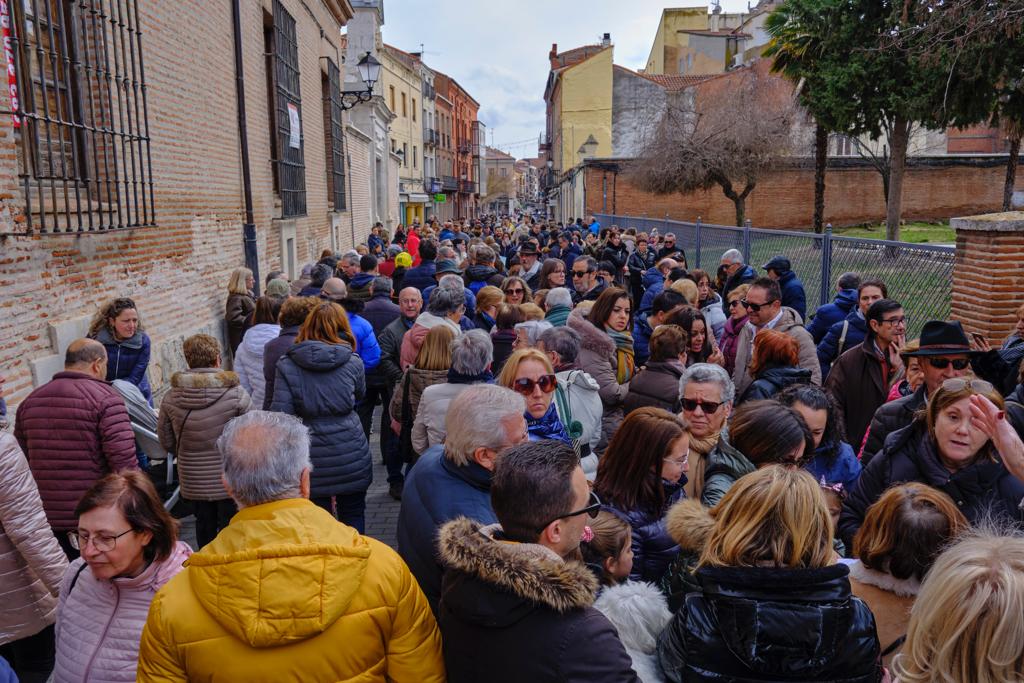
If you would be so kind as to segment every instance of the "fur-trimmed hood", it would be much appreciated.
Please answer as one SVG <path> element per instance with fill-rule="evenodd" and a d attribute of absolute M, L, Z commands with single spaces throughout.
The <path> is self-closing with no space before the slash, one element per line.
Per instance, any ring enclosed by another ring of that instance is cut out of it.
<path fill-rule="evenodd" d="M 581 347 L 603 356 L 609 356 L 615 353 L 616 348 L 614 342 L 608 334 L 601 330 L 592 323 L 586 319 L 581 309 L 576 308 L 569 315 L 566 324 L 581 336 Z"/>
<path fill-rule="evenodd" d="M 442 599 L 453 610 L 466 613 L 462 617 L 490 623 L 503 620 L 516 621 L 514 614 L 527 607 L 532 610 L 538 606 L 563 613 L 592 606 L 597 586 L 596 578 L 583 564 L 566 562 L 549 549 L 538 544 L 502 542 L 500 525 L 483 526 L 462 516 L 446 523 L 440 530 L 438 544 L 440 558 L 443 565 L 489 587 L 485 592 L 493 600 L 481 599 L 481 591 L 472 589 L 463 581 L 450 582 L 446 576 Z"/>
<path fill-rule="evenodd" d="M 873 586 L 901 597 L 913 597 L 917 595 L 920 589 L 920 582 L 915 579 L 900 579 L 887 573 L 869 568 L 858 560 L 849 565 L 851 580 Z"/>
<path fill-rule="evenodd" d="M 695 499 L 683 499 L 670 508 L 666 516 L 666 526 L 669 534 L 679 545 L 682 551 L 698 554 L 702 552 L 714 526 L 715 522 L 710 510 Z"/>
<path fill-rule="evenodd" d="M 183 388 L 210 389 L 229 388 L 239 385 L 240 379 L 235 372 L 210 368 L 211 369 L 199 369 L 177 372 L 172 376 L 171 383 L 172 387 Z"/>

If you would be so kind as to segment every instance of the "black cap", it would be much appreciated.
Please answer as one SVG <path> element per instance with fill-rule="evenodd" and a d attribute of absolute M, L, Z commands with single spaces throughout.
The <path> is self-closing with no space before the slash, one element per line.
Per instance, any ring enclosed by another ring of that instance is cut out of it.
<path fill-rule="evenodd" d="M 777 272 L 783 272 L 791 270 L 791 263 L 789 259 L 781 255 L 777 255 L 763 266 L 763 270 L 773 270 Z"/>

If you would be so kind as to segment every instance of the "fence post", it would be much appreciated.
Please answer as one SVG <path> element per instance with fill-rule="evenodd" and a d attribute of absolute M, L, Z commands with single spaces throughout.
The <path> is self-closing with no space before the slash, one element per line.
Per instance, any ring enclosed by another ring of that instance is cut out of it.
<path fill-rule="evenodd" d="M 823 306 L 829 303 L 831 292 L 831 256 L 832 234 L 832 225 L 828 224 L 823 234 L 822 243 L 821 274 L 821 284 L 819 300 L 819 305 Z"/>
<path fill-rule="evenodd" d="M 695 268 L 701 268 L 701 217 L 698 215 L 695 225 Z"/>
<path fill-rule="evenodd" d="M 666 212 L 664 216 L 664 229 L 666 233 L 669 231 L 669 214 Z"/>
<path fill-rule="evenodd" d="M 751 223 L 749 219 L 744 222 L 743 231 L 743 258 L 745 264 L 749 264 L 750 260 L 751 240 L 751 235 L 750 233 Z"/>

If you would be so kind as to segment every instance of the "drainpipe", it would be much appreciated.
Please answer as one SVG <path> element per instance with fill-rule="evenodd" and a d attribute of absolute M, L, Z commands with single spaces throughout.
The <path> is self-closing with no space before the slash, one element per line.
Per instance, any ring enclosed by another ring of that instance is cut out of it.
<path fill-rule="evenodd" d="M 246 267 L 252 271 L 255 282 L 254 293 L 259 296 L 261 278 L 259 272 L 256 231 L 254 219 L 245 102 L 245 90 L 243 66 L 240 0 L 232 0 L 232 16 L 234 48 L 234 63 L 236 75 L 236 89 L 237 111 L 245 213 L 245 222 L 243 226 L 243 242 Z"/>

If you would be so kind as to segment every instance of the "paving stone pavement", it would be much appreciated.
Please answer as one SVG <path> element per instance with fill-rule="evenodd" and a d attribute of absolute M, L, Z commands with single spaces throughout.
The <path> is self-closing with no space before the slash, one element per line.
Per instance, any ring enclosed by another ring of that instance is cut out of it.
<path fill-rule="evenodd" d="M 389 545 L 397 550 L 396 532 L 400 503 L 392 499 L 388 492 L 387 473 L 381 458 L 379 444 L 379 407 L 374 416 L 373 429 L 370 439 L 370 449 L 373 462 L 373 480 L 367 494 L 366 505 L 366 534 Z M 190 515 L 181 519 L 180 537 L 194 549 L 196 548 L 195 525 L 195 517 Z"/>

